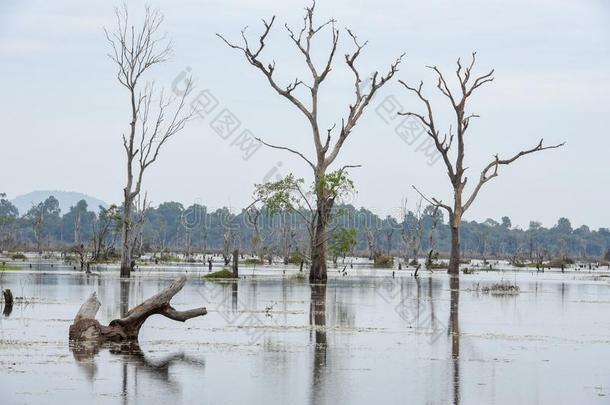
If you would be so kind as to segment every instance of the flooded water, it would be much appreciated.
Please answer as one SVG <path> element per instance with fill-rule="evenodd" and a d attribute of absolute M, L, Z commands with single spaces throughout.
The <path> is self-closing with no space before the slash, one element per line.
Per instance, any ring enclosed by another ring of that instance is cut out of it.
<path fill-rule="evenodd" d="M 126 283 L 112 270 L 89 276 L 56 268 L 0 273 L 1 288 L 10 288 L 17 299 L 11 312 L 0 319 L 0 402 L 4 404 L 70 403 L 275 404 L 476 404 L 609 403 L 610 396 L 610 278 L 588 273 L 483 272 L 461 276 L 459 282 L 440 273 L 413 278 L 409 272 L 376 271 L 374 278 L 365 270 L 330 279 L 327 286 L 311 286 L 292 271 L 268 271 L 265 275 L 244 277 L 237 282 L 208 282 L 191 270 L 185 288 L 171 301 L 178 310 L 206 305 L 209 314 L 180 324 L 158 315 L 148 319 L 141 332 L 139 347 L 69 345 L 68 328 L 81 303 L 95 290 L 102 304 L 97 318 L 104 324 L 169 284 L 177 273 L 156 271 L 140 272 Z M 503 280 L 519 285 L 521 292 L 515 295 L 498 295 L 480 292 L 482 287 Z"/>

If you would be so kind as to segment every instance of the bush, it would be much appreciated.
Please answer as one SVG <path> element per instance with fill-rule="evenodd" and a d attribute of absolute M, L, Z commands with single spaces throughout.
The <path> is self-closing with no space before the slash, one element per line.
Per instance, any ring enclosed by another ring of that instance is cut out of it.
<path fill-rule="evenodd" d="M 223 269 L 223 270 L 218 271 L 207 274 L 203 276 L 203 278 L 210 279 L 234 279 L 233 273 L 227 269 Z"/>
<path fill-rule="evenodd" d="M 289 263 L 291 264 L 295 264 L 300 265 L 301 262 L 306 260 L 303 254 L 299 251 L 296 251 L 292 253 L 289 258 Z"/>
<path fill-rule="evenodd" d="M 156 259 L 160 262 L 179 262 L 182 260 L 178 257 L 173 255 L 168 254 L 164 254 L 160 256 Z"/>
<path fill-rule="evenodd" d="M 558 268 L 565 267 L 569 265 L 574 264 L 574 260 L 570 258 L 558 258 L 550 261 L 547 266 L 550 268 Z"/>
<path fill-rule="evenodd" d="M 441 261 L 439 262 L 428 263 L 426 267 L 428 269 L 448 269 L 448 262 Z"/>
<path fill-rule="evenodd" d="M 0 271 L 12 271 L 21 270 L 22 268 L 23 267 L 12 265 L 0 264 Z"/>
<path fill-rule="evenodd" d="M 517 294 L 520 292 L 520 288 L 516 285 L 508 282 L 502 282 L 500 283 L 495 283 L 490 286 L 486 286 L 482 287 L 481 291 L 485 293 L 498 294 Z"/>
<path fill-rule="evenodd" d="M 254 258 L 247 258 L 249 259 L 244 259 L 243 262 L 246 265 L 260 265 L 264 264 L 264 261 L 260 259 Z"/>
<path fill-rule="evenodd" d="M 389 267 L 393 266 L 394 261 L 393 257 L 379 254 L 381 255 L 376 255 L 374 258 L 374 266 L 379 267 Z"/>
<path fill-rule="evenodd" d="M 12 260 L 25 260 L 28 258 L 22 253 L 13 253 L 11 257 Z"/>

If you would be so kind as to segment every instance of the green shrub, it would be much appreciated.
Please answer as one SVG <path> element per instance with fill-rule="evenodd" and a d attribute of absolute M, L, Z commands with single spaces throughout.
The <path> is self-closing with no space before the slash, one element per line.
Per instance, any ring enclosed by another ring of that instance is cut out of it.
<path fill-rule="evenodd" d="M 244 259 L 243 262 L 246 265 L 260 265 L 264 264 L 264 261 L 260 259 L 256 258 L 247 258 L 249 259 Z"/>
<path fill-rule="evenodd" d="M 305 261 L 305 258 L 303 254 L 299 251 L 296 251 L 292 253 L 289 258 L 289 263 L 292 264 L 299 264 L 303 261 Z"/>
<path fill-rule="evenodd" d="M 226 269 L 210 273 L 207 274 L 203 276 L 203 278 L 212 279 L 233 279 L 234 277 L 232 272 Z"/>
<path fill-rule="evenodd" d="M 22 267 L 13 265 L 0 264 L 0 271 L 13 271 L 22 270 Z"/>
<path fill-rule="evenodd" d="M 15 253 L 11 255 L 11 259 L 14 260 L 25 260 L 28 258 L 22 253 Z"/>
<path fill-rule="evenodd" d="M 570 258 L 558 258 L 550 261 L 545 267 L 547 266 L 550 268 L 560 268 L 563 266 L 565 267 L 569 265 L 574 264 L 574 260 Z"/>
<path fill-rule="evenodd" d="M 179 262 L 182 260 L 178 257 L 173 255 L 168 254 L 164 254 L 160 256 L 156 259 L 160 262 Z"/>
<path fill-rule="evenodd" d="M 439 262 L 435 262 L 427 264 L 426 268 L 429 269 L 448 269 L 448 262 L 440 261 Z"/>
<path fill-rule="evenodd" d="M 379 267 L 389 267 L 393 266 L 394 261 L 393 257 L 379 254 L 374 257 L 374 266 Z"/>

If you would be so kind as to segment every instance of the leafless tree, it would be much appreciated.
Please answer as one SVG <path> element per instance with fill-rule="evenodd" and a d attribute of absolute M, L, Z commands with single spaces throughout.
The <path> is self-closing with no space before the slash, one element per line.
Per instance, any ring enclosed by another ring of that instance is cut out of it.
<path fill-rule="evenodd" d="M 301 158 L 311 167 L 316 184 L 324 184 L 329 167 L 333 164 L 346 140 L 353 130 L 376 92 L 392 78 L 397 71 L 401 56 L 396 60 L 385 74 L 373 73 L 370 79 L 368 89 L 364 90 L 360 72 L 356 66 L 356 62 L 366 44 L 362 42 L 347 28 L 347 33 L 355 47 L 354 53 L 344 55 L 347 66 L 354 76 L 355 98 L 349 106 L 347 117 L 341 119 L 341 126 L 331 125 L 326 130 L 326 136 L 323 140 L 324 125 L 320 123 L 318 112 L 319 89 L 322 83 L 326 80 L 331 69 L 339 41 L 340 32 L 335 26 L 336 20 L 330 19 L 318 25 L 314 22 L 315 0 L 311 6 L 305 8 L 305 14 L 302 27 L 297 30 L 285 25 L 289 38 L 303 57 L 311 76 L 308 81 L 297 79 L 285 86 L 279 83 L 275 75 L 276 62 L 263 62 L 261 55 L 266 45 L 266 40 L 275 21 L 275 16 L 268 21 L 263 20 L 263 32 L 254 44 L 248 40 L 244 28 L 241 32 L 242 44 L 231 43 L 221 35 L 217 34 L 228 46 L 243 53 L 247 62 L 262 73 L 275 92 L 292 104 L 304 115 L 310 125 L 316 154 L 315 159 L 311 159 L 301 152 L 286 146 L 274 145 L 257 139 L 268 147 L 289 152 Z M 325 248 L 326 230 L 334 202 L 333 198 L 328 196 L 324 187 L 316 187 L 315 224 L 310 246 L 311 254 L 311 263 L 310 280 L 321 282 L 326 281 L 326 252 Z M 312 49 L 314 38 L 326 30 L 330 31 L 330 48 L 327 53 L 322 66 L 315 66 L 312 55 L 320 53 Z M 303 89 L 307 96 L 299 97 L 296 93 Z M 337 139 L 331 143 L 333 136 Z"/>
<path fill-rule="evenodd" d="M 116 9 L 116 26 L 113 31 L 104 30 L 111 49 L 109 57 L 116 64 L 117 70 L 116 77 L 119 83 L 128 90 L 130 117 L 128 133 L 123 135 L 123 144 L 126 155 L 126 185 L 123 191 L 122 246 L 121 263 L 121 277 L 128 277 L 132 269 L 132 256 L 133 242 L 132 229 L 134 202 L 140 193 L 144 173 L 157 159 L 162 148 L 167 141 L 183 129 L 188 121 L 193 117 L 195 112 L 186 105 L 185 100 L 192 90 L 192 81 L 188 78 L 185 92 L 178 99 L 168 96 L 161 90 L 157 91 L 154 82 L 145 82 L 143 76 L 153 67 L 167 61 L 172 51 L 171 42 L 159 31 L 164 18 L 158 10 L 145 9 L 144 19 L 140 27 L 131 26 L 126 4 L 122 9 Z"/>
<path fill-rule="evenodd" d="M 405 253 L 404 258 L 406 263 L 409 264 L 409 255 L 412 254 L 414 264 L 416 264 L 421 246 L 421 243 L 423 235 L 423 223 L 422 204 L 423 200 L 420 198 L 417 203 L 415 208 L 415 212 L 412 213 L 413 223 L 411 224 L 408 223 L 409 213 L 407 206 L 407 201 L 405 198 L 403 205 L 403 226 L 401 230 L 401 238 L 405 247 Z"/>
<path fill-rule="evenodd" d="M 367 242 L 368 249 L 369 255 L 369 260 L 373 260 L 378 253 L 377 246 L 377 233 L 380 231 L 376 228 L 367 226 L 365 228 L 365 235 Z"/>
<path fill-rule="evenodd" d="M 479 76 L 475 76 L 473 70 L 477 54 L 473 52 L 470 64 L 464 67 L 458 58 L 456 74 L 461 89 L 457 92 L 451 90 L 443 73 L 435 66 L 429 66 L 435 73 L 438 79 L 436 87 L 450 102 L 455 114 L 455 123 L 449 126 L 449 132 L 442 132 L 435 120 L 431 103 L 422 91 L 423 81 L 416 88 L 400 81 L 405 88 L 415 94 L 425 107 L 425 113 L 407 112 L 399 112 L 400 115 L 416 117 L 432 139 L 445 164 L 449 178 L 453 187 L 454 200 L 451 206 L 435 198 L 428 198 L 416 189 L 428 202 L 447 211 L 449 215 L 451 234 L 451 253 L 448 271 L 451 274 L 459 274 L 460 250 L 460 228 L 462 216 L 471 206 L 484 184 L 498 176 L 499 167 L 508 165 L 526 155 L 563 146 L 563 143 L 550 146 L 544 146 L 542 138 L 534 147 L 519 152 L 507 158 L 500 158 L 498 154 L 481 171 L 478 182 L 468 195 L 464 196 L 464 192 L 468 179 L 465 173 L 468 168 L 464 166 L 465 148 L 465 136 L 472 119 L 479 116 L 466 110 L 470 98 L 477 89 L 484 85 L 493 81 L 494 70 Z"/>

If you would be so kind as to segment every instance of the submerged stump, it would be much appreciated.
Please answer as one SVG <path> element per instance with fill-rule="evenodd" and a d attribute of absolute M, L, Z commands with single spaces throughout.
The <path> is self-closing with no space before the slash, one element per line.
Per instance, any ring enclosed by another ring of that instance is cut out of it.
<path fill-rule="evenodd" d="M 170 301 L 183 287 L 186 282 L 186 275 L 181 275 L 168 287 L 127 312 L 125 317 L 111 321 L 108 326 L 101 325 L 95 318 L 101 305 L 95 292 L 82 304 L 69 330 L 69 339 L 77 341 L 111 341 L 115 342 L 128 341 L 137 341 L 140 328 L 149 316 L 159 314 L 176 321 L 182 322 L 195 317 L 206 315 L 207 311 L 205 307 L 197 308 L 185 311 L 178 311 L 171 306 Z"/>

